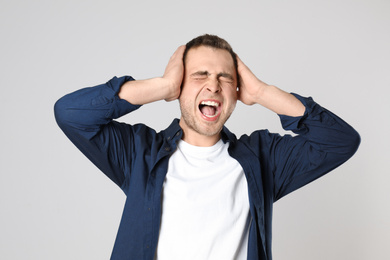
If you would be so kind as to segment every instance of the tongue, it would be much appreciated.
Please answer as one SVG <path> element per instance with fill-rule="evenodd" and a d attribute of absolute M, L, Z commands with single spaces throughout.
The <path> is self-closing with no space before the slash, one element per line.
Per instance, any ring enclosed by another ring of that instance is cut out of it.
<path fill-rule="evenodd" d="M 215 115 L 215 108 L 211 106 L 202 106 L 201 109 L 201 111 L 204 115 L 211 116 Z"/>

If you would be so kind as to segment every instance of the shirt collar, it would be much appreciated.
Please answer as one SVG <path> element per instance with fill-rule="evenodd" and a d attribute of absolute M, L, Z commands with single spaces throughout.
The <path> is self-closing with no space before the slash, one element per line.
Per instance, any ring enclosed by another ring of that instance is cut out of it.
<path fill-rule="evenodd" d="M 180 120 L 176 118 L 175 118 L 172 122 L 169 127 L 164 130 L 166 140 L 171 141 L 169 140 L 174 140 L 176 141 L 181 139 L 182 137 L 183 132 L 179 124 Z M 235 135 L 229 131 L 227 127 L 224 126 L 221 132 L 221 137 L 224 143 L 229 142 L 234 142 L 237 140 Z"/>

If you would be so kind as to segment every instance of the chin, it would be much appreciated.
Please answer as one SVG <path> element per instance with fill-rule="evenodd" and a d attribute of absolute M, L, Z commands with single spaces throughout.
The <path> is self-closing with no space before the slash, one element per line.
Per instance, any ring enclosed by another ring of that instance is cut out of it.
<path fill-rule="evenodd" d="M 214 136 L 220 134 L 221 131 L 223 127 L 223 123 L 222 126 L 220 123 L 218 124 L 213 123 L 215 124 L 211 126 L 209 124 L 208 126 L 201 128 L 203 127 L 198 127 L 198 131 L 197 132 L 205 136 Z"/>

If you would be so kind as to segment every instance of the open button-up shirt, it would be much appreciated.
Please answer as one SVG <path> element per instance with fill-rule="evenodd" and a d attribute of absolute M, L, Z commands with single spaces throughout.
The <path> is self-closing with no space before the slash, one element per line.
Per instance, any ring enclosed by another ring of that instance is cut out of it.
<path fill-rule="evenodd" d="M 122 84 L 134 78 L 126 76 L 119 78 L 115 77 L 106 83 L 93 87 L 82 89 L 62 97 L 55 105 L 55 115 L 58 124 L 70 140 L 105 174 L 122 189 L 127 196 L 120 225 L 111 258 L 115 260 L 137 259 L 153 260 L 157 246 L 161 214 L 161 195 L 169 158 L 176 149 L 176 142 L 182 138 L 182 130 L 179 125 L 179 120 L 175 119 L 167 129 L 157 132 L 144 124 L 130 125 L 112 120 L 140 108 L 117 97 Z M 307 107 L 303 117 L 291 117 L 280 115 L 283 128 L 295 132 L 296 136 L 274 134 L 262 129 L 238 138 L 225 127 L 222 131 L 221 137 L 225 143 L 229 142 L 229 155 L 238 161 L 244 170 L 248 186 L 250 209 L 252 220 L 249 232 L 248 259 L 272 259 L 271 249 L 272 213 L 273 203 L 287 194 L 305 185 L 327 173 L 349 159 L 356 151 L 361 140 L 357 132 L 340 118 L 316 103 L 312 99 L 293 94 Z"/>

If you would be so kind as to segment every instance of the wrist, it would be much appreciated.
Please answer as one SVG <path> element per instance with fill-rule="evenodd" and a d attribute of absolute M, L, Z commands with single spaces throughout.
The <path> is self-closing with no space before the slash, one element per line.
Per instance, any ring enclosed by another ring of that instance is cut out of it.
<path fill-rule="evenodd" d="M 252 95 L 253 99 L 253 103 L 260 104 L 261 106 L 264 102 L 264 99 L 266 99 L 267 92 L 271 89 L 275 87 L 276 86 L 269 85 L 265 83 L 258 79 L 256 79 L 256 85 L 255 83 L 256 89 Z"/>

